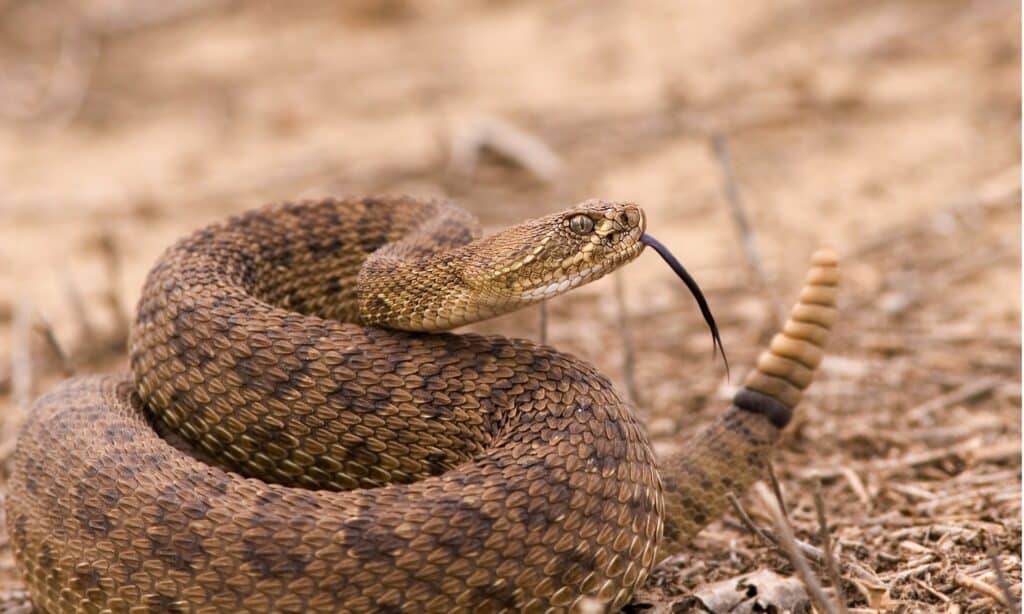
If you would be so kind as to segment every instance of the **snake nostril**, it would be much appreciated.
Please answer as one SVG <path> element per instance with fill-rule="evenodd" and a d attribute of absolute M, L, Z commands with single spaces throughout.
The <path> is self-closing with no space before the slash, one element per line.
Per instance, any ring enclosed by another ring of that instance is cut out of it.
<path fill-rule="evenodd" d="M 636 228 L 640 223 L 642 219 L 642 215 L 639 208 L 631 206 L 618 213 L 617 218 L 619 224 L 628 229 Z"/>

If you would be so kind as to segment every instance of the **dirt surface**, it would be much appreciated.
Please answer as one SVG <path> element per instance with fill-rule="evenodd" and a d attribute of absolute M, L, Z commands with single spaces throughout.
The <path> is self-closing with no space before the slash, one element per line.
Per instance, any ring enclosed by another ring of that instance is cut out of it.
<path fill-rule="evenodd" d="M 820 375 L 776 456 L 776 469 L 797 540 L 822 548 L 813 496 L 819 482 L 847 606 L 890 611 L 999 612 L 1006 589 L 1019 600 L 1021 582 L 1020 6 L 1011 2 L 790 0 L 763 2 L 438 2 L 252 2 L 158 3 L 0 1 L 0 456 L 7 457 L 24 405 L 62 377 L 39 320 L 45 319 L 79 373 L 124 368 L 124 322 L 147 270 L 166 244 L 209 221 L 270 201 L 336 194 L 391 192 L 449 196 L 474 213 L 492 230 L 593 197 L 635 200 L 647 209 L 650 232 L 670 246 L 704 286 L 721 325 L 736 384 L 770 334 L 780 308 L 792 300 L 810 253 L 822 243 L 835 247 L 845 261 L 841 327 Z M 660 260 L 647 253 L 621 273 L 549 302 L 547 341 L 592 361 L 635 398 L 660 452 L 672 449 L 723 408 L 730 389 L 692 300 Z M 689 554 L 662 563 L 631 609 L 686 612 L 697 607 L 692 590 L 762 568 L 793 576 L 791 560 L 730 514 L 704 531 Z M 528 310 L 471 328 L 531 338 L 540 336 L 537 310 Z M 748 259 L 726 187 L 737 191 L 759 256 Z M 763 500 L 750 495 L 741 502 L 758 526 L 771 526 Z M 5 539 L 0 587 L 18 586 Z M 837 595 L 823 564 L 810 565 L 830 596 Z"/>

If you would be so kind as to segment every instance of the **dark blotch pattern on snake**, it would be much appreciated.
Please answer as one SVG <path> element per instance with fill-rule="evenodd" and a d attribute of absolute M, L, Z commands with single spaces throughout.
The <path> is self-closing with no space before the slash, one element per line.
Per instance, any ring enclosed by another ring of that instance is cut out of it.
<path fill-rule="evenodd" d="M 7 501 L 7 524 L 17 563 L 36 607 L 44 611 L 180 612 L 567 611 L 587 597 L 614 610 L 624 604 L 661 556 L 678 550 L 725 507 L 727 492 L 738 492 L 762 475 L 773 443 L 810 380 L 835 313 L 836 260 L 819 252 L 800 303 L 732 406 L 679 453 L 657 464 L 643 427 L 607 379 L 579 359 L 524 340 L 434 332 L 509 311 L 588 282 L 633 259 L 643 250 L 644 213 L 635 205 L 595 201 L 482 238 L 466 212 L 440 201 L 380 197 L 269 206 L 197 232 L 169 249 L 146 280 L 131 337 L 131 374 L 70 379 L 36 402 L 19 439 Z"/>

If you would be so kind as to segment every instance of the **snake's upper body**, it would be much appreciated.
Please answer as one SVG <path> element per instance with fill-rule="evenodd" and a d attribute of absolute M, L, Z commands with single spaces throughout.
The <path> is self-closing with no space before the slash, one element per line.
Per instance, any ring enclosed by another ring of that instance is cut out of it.
<path fill-rule="evenodd" d="M 36 403 L 19 438 L 7 500 L 7 523 L 17 562 L 36 606 L 45 611 L 345 612 L 378 611 L 567 611 L 588 597 L 612 610 L 624 604 L 661 555 L 678 550 L 723 508 L 728 495 L 762 476 L 773 443 L 811 377 L 834 314 L 835 258 L 821 253 L 794 315 L 729 409 L 678 453 L 656 462 L 643 426 L 604 376 L 579 359 L 521 339 L 438 332 L 540 301 L 601 276 L 640 255 L 646 218 L 635 204 L 594 201 L 481 238 L 470 215 L 441 201 L 381 197 L 269 206 L 203 229 L 171 247 L 147 278 L 131 336 L 131 374 L 70 379 Z"/>

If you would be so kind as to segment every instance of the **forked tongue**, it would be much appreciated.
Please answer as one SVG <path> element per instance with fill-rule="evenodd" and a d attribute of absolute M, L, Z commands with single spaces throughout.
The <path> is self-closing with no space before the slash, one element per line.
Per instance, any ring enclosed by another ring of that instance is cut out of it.
<path fill-rule="evenodd" d="M 653 248 L 666 262 L 686 285 L 695 299 L 706 322 L 712 334 L 714 347 L 719 351 L 724 361 L 728 379 L 729 373 L 729 365 L 715 320 L 708 304 L 698 284 L 671 252 L 661 243 L 649 234 L 643 233 L 640 239 L 642 243 Z"/>

